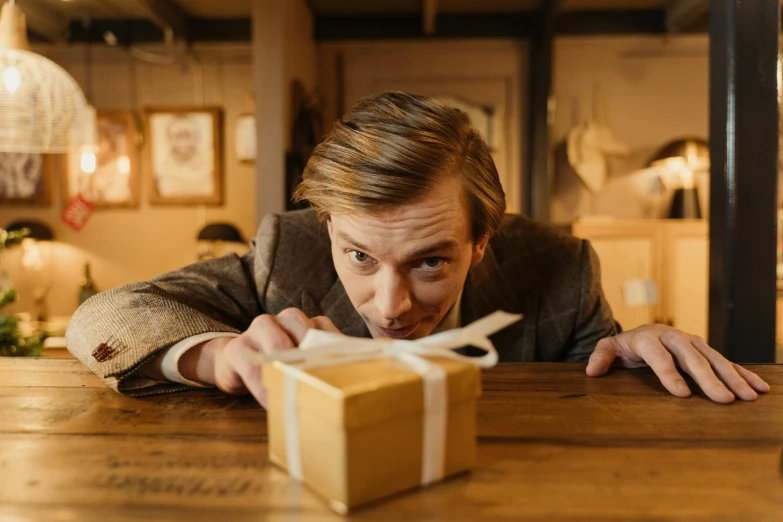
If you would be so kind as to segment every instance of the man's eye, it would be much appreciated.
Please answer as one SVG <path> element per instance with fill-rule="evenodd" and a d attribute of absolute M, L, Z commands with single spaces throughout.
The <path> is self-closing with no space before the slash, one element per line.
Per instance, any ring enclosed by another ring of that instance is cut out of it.
<path fill-rule="evenodd" d="M 350 251 L 349 256 L 352 261 L 357 264 L 367 264 L 371 258 L 366 254 L 362 252 L 358 251 Z"/>
<path fill-rule="evenodd" d="M 432 270 L 437 269 L 442 267 L 445 262 L 444 258 L 436 257 L 427 257 L 422 262 L 421 267 L 428 270 Z"/>

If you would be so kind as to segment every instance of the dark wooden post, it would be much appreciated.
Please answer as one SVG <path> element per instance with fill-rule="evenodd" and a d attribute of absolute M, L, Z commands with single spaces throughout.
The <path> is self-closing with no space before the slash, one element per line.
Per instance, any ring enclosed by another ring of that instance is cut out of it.
<path fill-rule="evenodd" d="M 551 200 L 552 184 L 550 134 L 550 100 L 552 85 L 553 55 L 553 43 L 556 30 L 556 19 L 565 1 L 553 0 L 544 4 L 532 26 L 532 34 L 530 40 L 529 79 L 529 123 L 527 141 L 528 166 L 527 175 L 529 182 L 526 194 L 522 193 L 523 212 L 540 221 L 549 222 L 551 217 Z"/>
<path fill-rule="evenodd" d="M 735 362 L 775 362 L 776 258 L 776 228 L 778 153 L 778 70 L 780 7 L 777 0 L 710 0 L 710 147 L 711 151 L 709 343 Z"/>

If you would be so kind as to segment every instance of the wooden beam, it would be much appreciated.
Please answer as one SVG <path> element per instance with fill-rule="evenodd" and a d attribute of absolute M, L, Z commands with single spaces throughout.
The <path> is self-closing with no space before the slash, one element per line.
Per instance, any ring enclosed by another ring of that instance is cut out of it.
<path fill-rule="evenodd" d="M 189 18 L 186 12 L 171 0 L 99 0 L 104 3 L 113 5 L 115 9 L 120 9 L 129 14 L 128 18 L 139 17 L 143 17 L 148 19 L 165 31 L 170 30 L 174 32 L 174 38 L 179 39 L 185 39 L 189 38 L 188 29 Z"/>
<path fill-rule="evenodd" d="M 710 157 L 711 163 L 709 313 L 709 343 L 730 359 L 738 363 L 775 362 L 776 291 L 776 235 L 779 120 L 778 89 L 778 70 L 780 6 L 778 1 L 710 0 Z"/>
<path fill-rule="evenodd" d="M 333 41 L 422 38 L 428 37 L 441 38 L 532 38 L 540 31 L 539 20 L 535 14 L 527 13 L 480 14 L 452 14 L 442 13 L 437 16 L 437 26 L 434 34 L 429 35 L 423 30 L 421 16 L 392 16 L 388 17 L 370 16 L 357 17 L 335 16 L 320 16 L 315 19 L 315 40 L 320 41 Z M 557 35 L 612 35 L 635 34 L 665 34 L 665 12 L 661 10 L 635 10 L 629 11 L 562 12 L 557 20 L 555 31 Z"/>
<path fill-rule="evenodd" d="M 665 14 L 664 10 L 596 11 L 571 11 L 565 10 L 559 15 L 556 25 L 556 35 L 586 36 L 595 35 L 625 35 L 648 34 L 665 34 Z"/>
<path fill-rule="evenodd" d="M 552 0 L 537 14 L 536 31 L 530 42 L 529 103 L 529 124 L 526 148 L 528 152 L 527 185 L 527 194 L 522 193 L 523 212 L 540 221 L 548 223 L 551 219 L 551 203 L 552 177 L 550 159 L 552 154 L 550 140 L 550 119 L 553 58 L 553 43 L 558 18 L 563 8 L 564 0 Z"/>
<path fill-rule="evenodd" d="M 315 41 L 334 41 L 427 38 L 423 30 L 421 16 L 392 16 L 386 17 L 368 16 L 356 17 L 316 17 L 314 21 Z M 431 37 L 442 38 L 484 38 L 488 37 L 529 38 L 532 16 L 526 14 L 514 15 L 479 15 L 471 16 L 442 14 L 438 18 L 436 33 Z"/>
<path fill-rule="evenodd" d="M 686 31 L 692 27 L 708 14 L 709 10 L 709 0 L 678 0 L 669 6 L 666 10 L 666 18 L 665 23 L 667 32 L 672 33 L 677 33 Z"/>
<path fill-rule="evenodd" d="M 108 31 L 112 32 L 117 38 L 121 45 L 129 45 L 138 43 L 159 42 L 165 37 L 162 29 L 150 21 L 141 19 L 127 20 L 105 19 L 92 19 L 90 28 L 85 28 L 81 22 L 71 22 L 69 43 L 104 43 L 103 34 Z M 246 18 L 191 18 L 188 22 L 188 32 L 191 42 L 248 42 L 252 41 L 251 20 Z"/>
<path fill-rule="evenodd" d="M 437 4 L 437 0 L 423 0 L 423 9 L 422 16 L 423 32 L 427 35 L 434 35 L 436 31 Z"/>

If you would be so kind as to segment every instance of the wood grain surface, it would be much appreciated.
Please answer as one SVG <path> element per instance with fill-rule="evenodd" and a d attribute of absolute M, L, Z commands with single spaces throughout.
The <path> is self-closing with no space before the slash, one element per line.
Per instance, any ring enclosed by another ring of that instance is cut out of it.
<path fill-rule="evenodd" d="M 653 521 L 676 520 L 751 522 L 783 520 L 783 365 L 762 365 L 750 367 L 769 382 L 773 390 L 752 403 L 714 404 L 699 393 L 685 400 L 668 395 L 649 370 L 617 370 L 603 378 L 587 378 L 581 364 L 502 364 L 484 374 L 484 393 L 479 406 L 479 465 L 475 470 L 431 487 L 412 491 L 353 512 L 348 519 L 388 521 L 448 520 L 551 521 Z M 266 415 L 249 397 L 234 397 L 208 390 L 137 399 L 118 396 L 76 360 L 0 358 L 0 521 L 129 521 L 133 520 L 314 521 L 340 520 L 313 494 L 266 461 Z"/>

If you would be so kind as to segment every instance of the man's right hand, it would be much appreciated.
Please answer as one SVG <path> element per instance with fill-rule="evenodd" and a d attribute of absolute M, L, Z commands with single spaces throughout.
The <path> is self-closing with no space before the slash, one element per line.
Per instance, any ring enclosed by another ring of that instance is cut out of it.
<path fill-rule="evenodd" d="M 179 361 L 179 371 L 187 379 L 214 385 L 226 393 L 235 394 L 251 393 L 262 406 L 266 407 L 266 395 L 262 384 L 261 369 L 253 357 L 259 353 L 267 354 L 298 347 L 309 328 L 340 333 L 329 318 L 322 316 L 308 318 L 300 309 L 289 308 L 276 315 L 265 314 L 256 317 L 248 329 L 236 338 L 221 337 L 197 345 L 183 354 Z"/>

